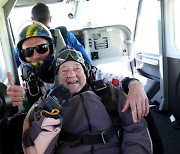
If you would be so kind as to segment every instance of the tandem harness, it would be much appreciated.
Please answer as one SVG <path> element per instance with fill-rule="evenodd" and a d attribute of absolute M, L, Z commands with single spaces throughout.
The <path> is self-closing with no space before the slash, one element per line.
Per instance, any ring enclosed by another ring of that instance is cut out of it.
<path fill-rule="evenodd" d="M 58 140 L 64 142 L 71 142 L 72 144 L 72 146 L 76 146 L 80 144 L 86 144 L 84 145 L 91 144 L 107 144 L 111 138 L 115 135 L 120 139 L 120 143 L 122 139 L 122 127 L 121 120 L 118 113 L 116 106 L 111 97 L 111 94 L 108 88 L 108 87 L 104 81 L 100 80 L 97 81 L 93 81 L 91 84 L 91 87 L 94 92 L 102 99 L 102 103 L 104 104 L 109 115 L 112 121 L 112 126 L 101 132 L 100 133 L 83 135 L 79 134 L 73 134 L 66 132 L 62 130 L 61 131 L 60 135 Z"/>

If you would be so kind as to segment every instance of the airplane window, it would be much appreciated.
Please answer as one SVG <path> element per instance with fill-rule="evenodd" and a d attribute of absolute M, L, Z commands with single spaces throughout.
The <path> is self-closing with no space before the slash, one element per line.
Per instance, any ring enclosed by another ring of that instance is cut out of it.
<path fill-rule="evenodd" d="M 50 26 L 53 27 L 62 26 L 60 25 L 66 26 L 68 30 L 75 30 L 90 27 L 100 27 L 104 26 L 121 24 L 127 26 L 133 33 L 136 19 L 137 9 L 138 4 L 139 0 L 128 1 L 126 0 L 113 0 L 109 1 L 101 0 L 92 0 L 88 1 L 78 1 L 78 6 L 76 11 L 74 12 L 72 11 L 73 3 L 62 3 L 62 2 L 51 4 L 46 4 L 49 6 L 52 17 L 52 21 Z M 11 11 L 10 18 L 14 34 L 16 34 L 17 31 L 22 23 L 26 21 L 31 19 L 31 10 L 33 6 L 29 6 L 27 7 L 21 6 L 23 7 L 16 7 Z M 68 15 L 71 12 L 77 15 L 73 18 L 69 18 Z M 114 8 L 112 9 L 110 11 L 110 8 Z"/>
<path fill-rule="evenodd" d="M 0 82 L 1 82 L 5 79 L 6 75 L 5 77 L 6 73 L 5 66 L 4 58 L 2 50 L 1 39 L 0 42 L 0 56 L 1 54 L 0 59 L 0 67 L 1 65 L 0 70 Z"/>
<path fill-rule="evenodd" d="M 67 26 L 68 30 L 70 27 L 68 26 L 73 25 L 75 25 L 71 22 L 73 21 L 69 19 L 67 15 L 70 12 L 68 11 L 70 6 L 66 4 L 62 3 L 57 3 L 59 4 L 47 4 L 50 10 L 52 16 L 51 27 L 57 27 L 63 25 L 63 26 Z M 15 36 L 16 36 L 18 31 L 22 24 L 28 20 L 31 20 L 31 10 L 33 6 L 25 6 L 27 7 L 21 6 L 23 7 L 16 7 L 11 11 L 10 15 L 9 19 L 10 18 L 11 23 L 14 35 Z M 22 13 L 23 11 L 23 15 L 22 17 Z M 59 9 L 60 8 L 62 9 Z"/>
<path fill-rule="evenodd" d="M 160 18 L 160 1 L 154 0 L 146 0 L 142 2 L 142 6 L 139 19 L 136 35 L 135 42 L 135 52 L 138 53 L 147 53 L 159 55 L 159 42 L 158 29 L 159 25 L 158 25 Z"/>
<path fill-rule="evenodd" d="M 10 19 L 13 32 L 15 37 L 17 36 L 17 33 L 22 24 L 26 21 L 31 19 L 31 8 L 33 7 L 20 7 L 16 8 L 16 6 L 13 10 L 12 8 L 12 11 L 11 11 L 9 19 Z"/>
<path fill-rule="evenodd" d="M 180 11 L 179 6 L 180 8 L 180 1 L 178 0 L 174 0 L 174 18 L 175 32 L 174 31 L 175 39 L 175 45 L 180 51 L 180 29 L 179 24 L 180 26 L 180 20 L 179 15 Z"/>
<path fill-rule="evenodd" d="M 75 22 L 77 22 L 76 24 L 79 28 L 88 27 L 100 27 L 104 26 L 120 24 L 125 25 L 131 29 L 132 32 L 134 29 L 135 20 L 136 18 L 137 8 L 139 0 L 128 1 L 124 0 L 113 0 L 109 1 L 103 0 L 91 0 L 87 2 L 86 2 L 82 8 L 82 12 L 81 14 L 77 14 L 77 18 L 80 19 Z M 112 8 L 114 9 L 109 9 Z"/>

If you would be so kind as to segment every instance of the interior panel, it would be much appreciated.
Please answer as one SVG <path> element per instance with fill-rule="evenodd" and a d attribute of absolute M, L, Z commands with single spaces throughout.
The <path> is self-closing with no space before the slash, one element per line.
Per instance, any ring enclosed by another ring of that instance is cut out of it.
<path fill-rule="evenodd" d="M 180 111 L 179 113 L 180 105 L 180 67 L 176 67 L 179 66 L 180 66 L 180 60 L 178 59 L 172 58 L 168 58 L 168 75 L 167 73 L 168 77 L 168 101 L 169 107 L 168 105 L 169 110 L 175 117 L 178 122 L 179 124 L 180 122 Z"/>
<path fill-rule="evenodd" d="M 111 26 L 93 28 L 89 28 L 81 30 L 73 31 L 72 32 L 77 38 L 80 42 L 83 45 L 93 61 L 93 64 L 105 72 L 112 73 L 118 75 L 132 76 L 132 74 L 130 66 L 130 62 L 132 55 L 133 57 L 131 38 L 131 33 L 129 29 L 125 26 L 121 25 L 115 25 Z"/>

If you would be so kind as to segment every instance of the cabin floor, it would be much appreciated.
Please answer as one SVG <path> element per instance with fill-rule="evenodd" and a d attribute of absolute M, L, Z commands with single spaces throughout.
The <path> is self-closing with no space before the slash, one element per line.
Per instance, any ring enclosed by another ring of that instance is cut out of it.
<path fill-rule="evenodd" d="M 163 112 L 158 110 L 154 108 L 150 110 L 151 112 L 152 117 L 156 126 L 157 126 L 157 131 L 158 131 L 162 142 L 163 150 L 162 152 L 160 149 L 157 148 L 161 148 L 161 144 L 162 143 L 154 142 L 156 150 L 157 151 L 161 151 L 161 153 L 159 153 L 155 152 L 158 154 L 180 154 L 180 130 L 173 128 L 171 123 L 170 120 L 170 114 L 167 112 Z"/>

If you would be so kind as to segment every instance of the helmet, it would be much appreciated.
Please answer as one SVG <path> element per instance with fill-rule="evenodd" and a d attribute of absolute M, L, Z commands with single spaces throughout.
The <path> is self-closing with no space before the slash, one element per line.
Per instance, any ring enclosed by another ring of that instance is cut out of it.
<path fill-rule="evenodd" d="M 84 59 L 81 53 L 81 52 L 78 51 L 72 48 L 68 48 L 63 50 L 57 55 L 57 59 L 56 66 L 57 66 L 55 72 L 55 74 L 57 74 L 59 67 L 64 63 L 68 61 L 75 61 L 81 64 L 84 70 L 87 77 L 89 76 L 89 69 L 88 64 Z"/>
<path fill-rule="evenodd" d="M 19 54 L 20 60 L 24 62 L 26 61 L 24 56 L 22 55 L 21 50 L 22 50 L 22 46 L 23 42 L 29 38 L 36 37 L 41 37 L 47 40 L 48 40 L 48 41 L 50 45 L 50 50 L 52 54 L 53 52 L 53 39 L 52 35 L 50 31 L 46 26 L 39 22 L 31 20 L 33 21 L 29 22 L 25 22 L 25 23 L 20 30 L 20 33 L 19 31 L 18 36 L 16 40 L 17 47 Z"/>
<path fill-rule="evenodd" d="M 48 72 L 49 68 L 53 65 L 55 58 L 54 52 L 53 39 L 52 35 L 50 31 L 46 26 L 41 23 L 36 21 L 30 20 L 30 22 L 28 21 L 24 23 L 21 27 L 22 27 L 19 31 L 18 35 L 16 39 L 16 43 L 18 51 L 20 61 L 22 66 L 26 66 L 27 67 L 31 70 L 34 70 L 39 76 L 43 81 L 47 82 L 51 82 L 51 79 L 49 78 L 52 78 L 54 74 L 54 71 L 52 71 L 52 74 Z M 33 38 L 31 37 L 41 37 L 45 39 L 49 42 L 50 54 L 47 59 L 41 61 L 30 63 L 26 61 L 25 57 L 21 54 L 22 46 L 23 42 L 29 38 Z"/>

